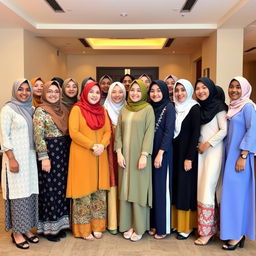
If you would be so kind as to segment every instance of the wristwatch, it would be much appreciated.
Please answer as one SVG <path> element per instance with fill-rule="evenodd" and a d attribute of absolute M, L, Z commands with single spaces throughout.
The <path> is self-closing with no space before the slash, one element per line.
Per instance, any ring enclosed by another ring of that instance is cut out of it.
<path fill-rule="evenodd" d="M 243 159 L 247 159 L 247 155 L 245 154 L 240 154 L 240 157 Z"/>

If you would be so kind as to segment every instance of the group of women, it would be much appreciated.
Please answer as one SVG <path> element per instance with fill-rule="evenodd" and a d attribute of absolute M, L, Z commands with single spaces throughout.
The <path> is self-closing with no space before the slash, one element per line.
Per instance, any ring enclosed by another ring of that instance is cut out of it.
<path fill-rule="evenodd" d="M 230 103 L 228 107 L 225 103 L 225 96 L 223 90 L 208 78 L 199 78 L 194 87 L 187 79 L 178 79 L 172 75 L 166 76 L 165 81 L 159 80 L 151 81 L 150 77 L 143 73 L 137 80 L 130 75 L 125 75 L 120 82 L 113 82 L 110 76 L 104 75 L 98 83 L 91 77 L 84 79 L 81 86 L 80 99 L 78 84 L 72 77 L 61 82 L 57 77 L 46 83 L 39 77 L 30 80 L 24 79 L 17 80 L 13 85 L 11 100 L 6 103 L 1 111 L 1 145 L 3 153 L 2 184 L 6 216 L 6 231 L 12 229 L 12 240 L 19 249 L 28 249 L 31 243 L 38 243 L 40 238 L 31 232 L 32 227 L 37 227 L 37 233 L 43 235 L 50 241 L 56 242 L 67 236 L 65 230 L 71 228 L 74 237 L 78 237 L 88 240 L 100 239 L 107 227 L 111 234 L 123 233 L 123 238 L 138 242 L 146 231 L 156 239 L 163 239 L 169 234 L 176 232 L 176 238 L 180 240 L 187 239 L 197 227 L 199 236 L 195 241 L 195 245 L 207 245 L 217 233 L 220 219 L 220 239 L 226 241 L 222 248 L 226 250 L 233 250 L 244 245 L 245 235 L 255 241 L 255 189 L 254 156 L 256 149 L 256 106 L 250 99 L 252 87 L 244 77 L 233 77 L 228 88 Z"/>

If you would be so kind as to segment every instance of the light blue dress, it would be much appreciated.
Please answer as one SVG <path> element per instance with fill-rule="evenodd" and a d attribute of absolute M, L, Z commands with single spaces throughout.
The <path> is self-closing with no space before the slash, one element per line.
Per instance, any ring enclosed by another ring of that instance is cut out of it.
<path fill-rule="evenodd" d="M 247 103 L 240 112 L 233 116 L 228 123 L 228 132 L 225 144 L 225 160 L 222 192 L 221 199 L 220 230 L 220 238 L 223 240 L 230 240 L 228 239 L 238 240 L 243 235 L 244 235 L 255 241 L 255 215 L 256 211 L 255 204 L 255 185 L 254 162 L 254 154 L 256 151 L 256 112 L 252 103 Z M 249 153 L 246 160 L 245 170 L 237 173 L 235 169 L 236 162 L 242 150 L 247 150 Z"/>

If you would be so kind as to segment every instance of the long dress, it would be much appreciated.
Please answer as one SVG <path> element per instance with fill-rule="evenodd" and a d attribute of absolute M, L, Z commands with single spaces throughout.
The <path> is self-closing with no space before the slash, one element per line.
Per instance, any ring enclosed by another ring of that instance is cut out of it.
<path fill-rule="evenodd" d="M 177 228 L 178 232 L 182 232 L 187 233 L 193 228 L 197 228 L 197 217 L 196 213 L 197 207 L 197 184 L 198 164 L 198 160 L 197 147 L 200 134 L 200 109 L 199 105 L 194 105 L 190 110 L 188 114 L 183 121 L 181 126 L 181 130 L 179 134 L 173 141 L 174 156 L 173 177 L 173 194 L 172 205 L 173 203 L 172 226 L 173 228 Z M 185 159 L 192 160 L 192 169 L 188 171 L 184 171 L 184 163 Z"/>
<path fill-rule="evenodd" d="M 136 112 L 129 111 L 125 107 L 121 110 L 116 131 L 115 150 L 121 149 L 123 155 L 126 162 L 126 169 L 119 167 L 118 174 L 118 192 L 120 204 L 120 213 L 119 230 L 122 232 L 131 228 L 132 226 L 137 234 L 142 234 L 149 229 L 149 207 L 152 207 L 152 171 L 151 156 L 153 148 L 154 126 L 155 122 L 154 113 L 152 107 L 149 105 L 144 108 Z M 138 162 L 142 152 L 148 153 L 147 166 L 142 170 L 138 170 Z"/>
<path fill-rule="evenodd" d="M 34 149 L 30 149 L 27 123 L 24 117 L 16 112 L 10 107 L 6 105 L 1 110 L 1 130 L 1 149 L 3 150 L 2 169 L 2 186 L 3 198 L 5 199 L 6 231 L 10 230 L 12 228 L 14 232 L 18 232 L 25 233 L 33 227 L 37 226 L 38 222 L 38 174 L 36 160 L 36 154 Z M 15 157 L 19 165 L 19 173 L 14 173 L 10 172 L 9 165 L 9 161 L 7 156 L 4 151 L 12 150 Z"/>
<path fill-rule="evenodd" d="M 221 199 L 221 211 L 220 234 L 220 238 L 223 240 L 233 239 L 238 240 L 244 235 L 255 241 L 255 215 L 256 211 L 255 204 L 255 184 L 254 161 L 254 154 L 256 151 L 256 114 L 254 106 L 250 103 L 244 105 L 241 111 L 232 117 L 228 122 L 228 133 L 225 142 L 225 160 L 223 181 Z M 236 162 L 242 150 L 250 151 L 247 157 L 244 171 L 238 172 L 235 171 Z"/>
<path fill-rule="evenodd" d="M 39 163 L 38 162 L 39 180 L 39 219 L 38 232 L 47 235 L 56 235 L 62 230 L 70 227 L 70 223 L 69 219 L 70 213 L 70 200 L 66 198 L 67 174 L 68 168 L 69 150 L 70 140 L 69 136 L 64 136 L 53 121 L 50 115 L 42 108 L 38 107 L 35 111 L 33 119 L 34 127 L 34 136 Z M 49 173 L 42 170 L 41 160 L 48 158 L 51 162 L 51 169 Z"/>
<path fill-rule="evenodd" d="M 211 146 L 202 154 L 198 154 L 198 189 L 197 193 L 198 207 L 198 232 L 200 236 L 205 236 L 214 235 L 217 231 L 217 210 L 215 204 L 215 194 L 221 170 L 224 149 L 224 145 L 223 140 L 227 133 L 227 128 L 226 111 L 221 111 L 208 123 L 201 126 L 201 134 L 198 142 L 209 142 Z"/>
<path fill-rule="evenodd" d="M 150 216 L 151 220 L 151 228 L 156 228 L 157 234 L 162 235 L 170 233 L 171 225 L 171 209 L 172 187 L 173 156 L 173 151 L 172 140 L 174 131 L 175 121 L 175 110 L 172 103 L 168 103 L 165 107 L 155 118 L 156 125 L 155 127 L 154 144 L 152 158 L 152 170 L 153 192 L 153 205 Z M 154 160 L 157 155 L 159 150 L 164 150 L 162 165 L 159 169 L 154 167 Z"/>

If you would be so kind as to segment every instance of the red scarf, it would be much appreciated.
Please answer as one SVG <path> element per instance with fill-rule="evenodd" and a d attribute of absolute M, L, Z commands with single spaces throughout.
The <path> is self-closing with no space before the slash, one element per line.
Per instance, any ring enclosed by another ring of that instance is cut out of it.
<path fill-rule="evenodd" d="M 88 126 L 93 130 L 97 130 L 103 127 L 105 123 L 105 117 L 104 110 L 103 106 L 100 105 L 100 101 L 102 94 L 100 87 L 97 82 L 93 82 L 86 84 L 81 96 L 80 101 L 75 104 L 76 106 L 80 107 L 80 109 L 85 120 Z M 99 101 L 95 104 L 93 104 L 89 103 L 88 98 L 88 94 L 91 89 L 91 88 L 96 85 L 99 87 L 100 91 L 100 97 Z"/>

